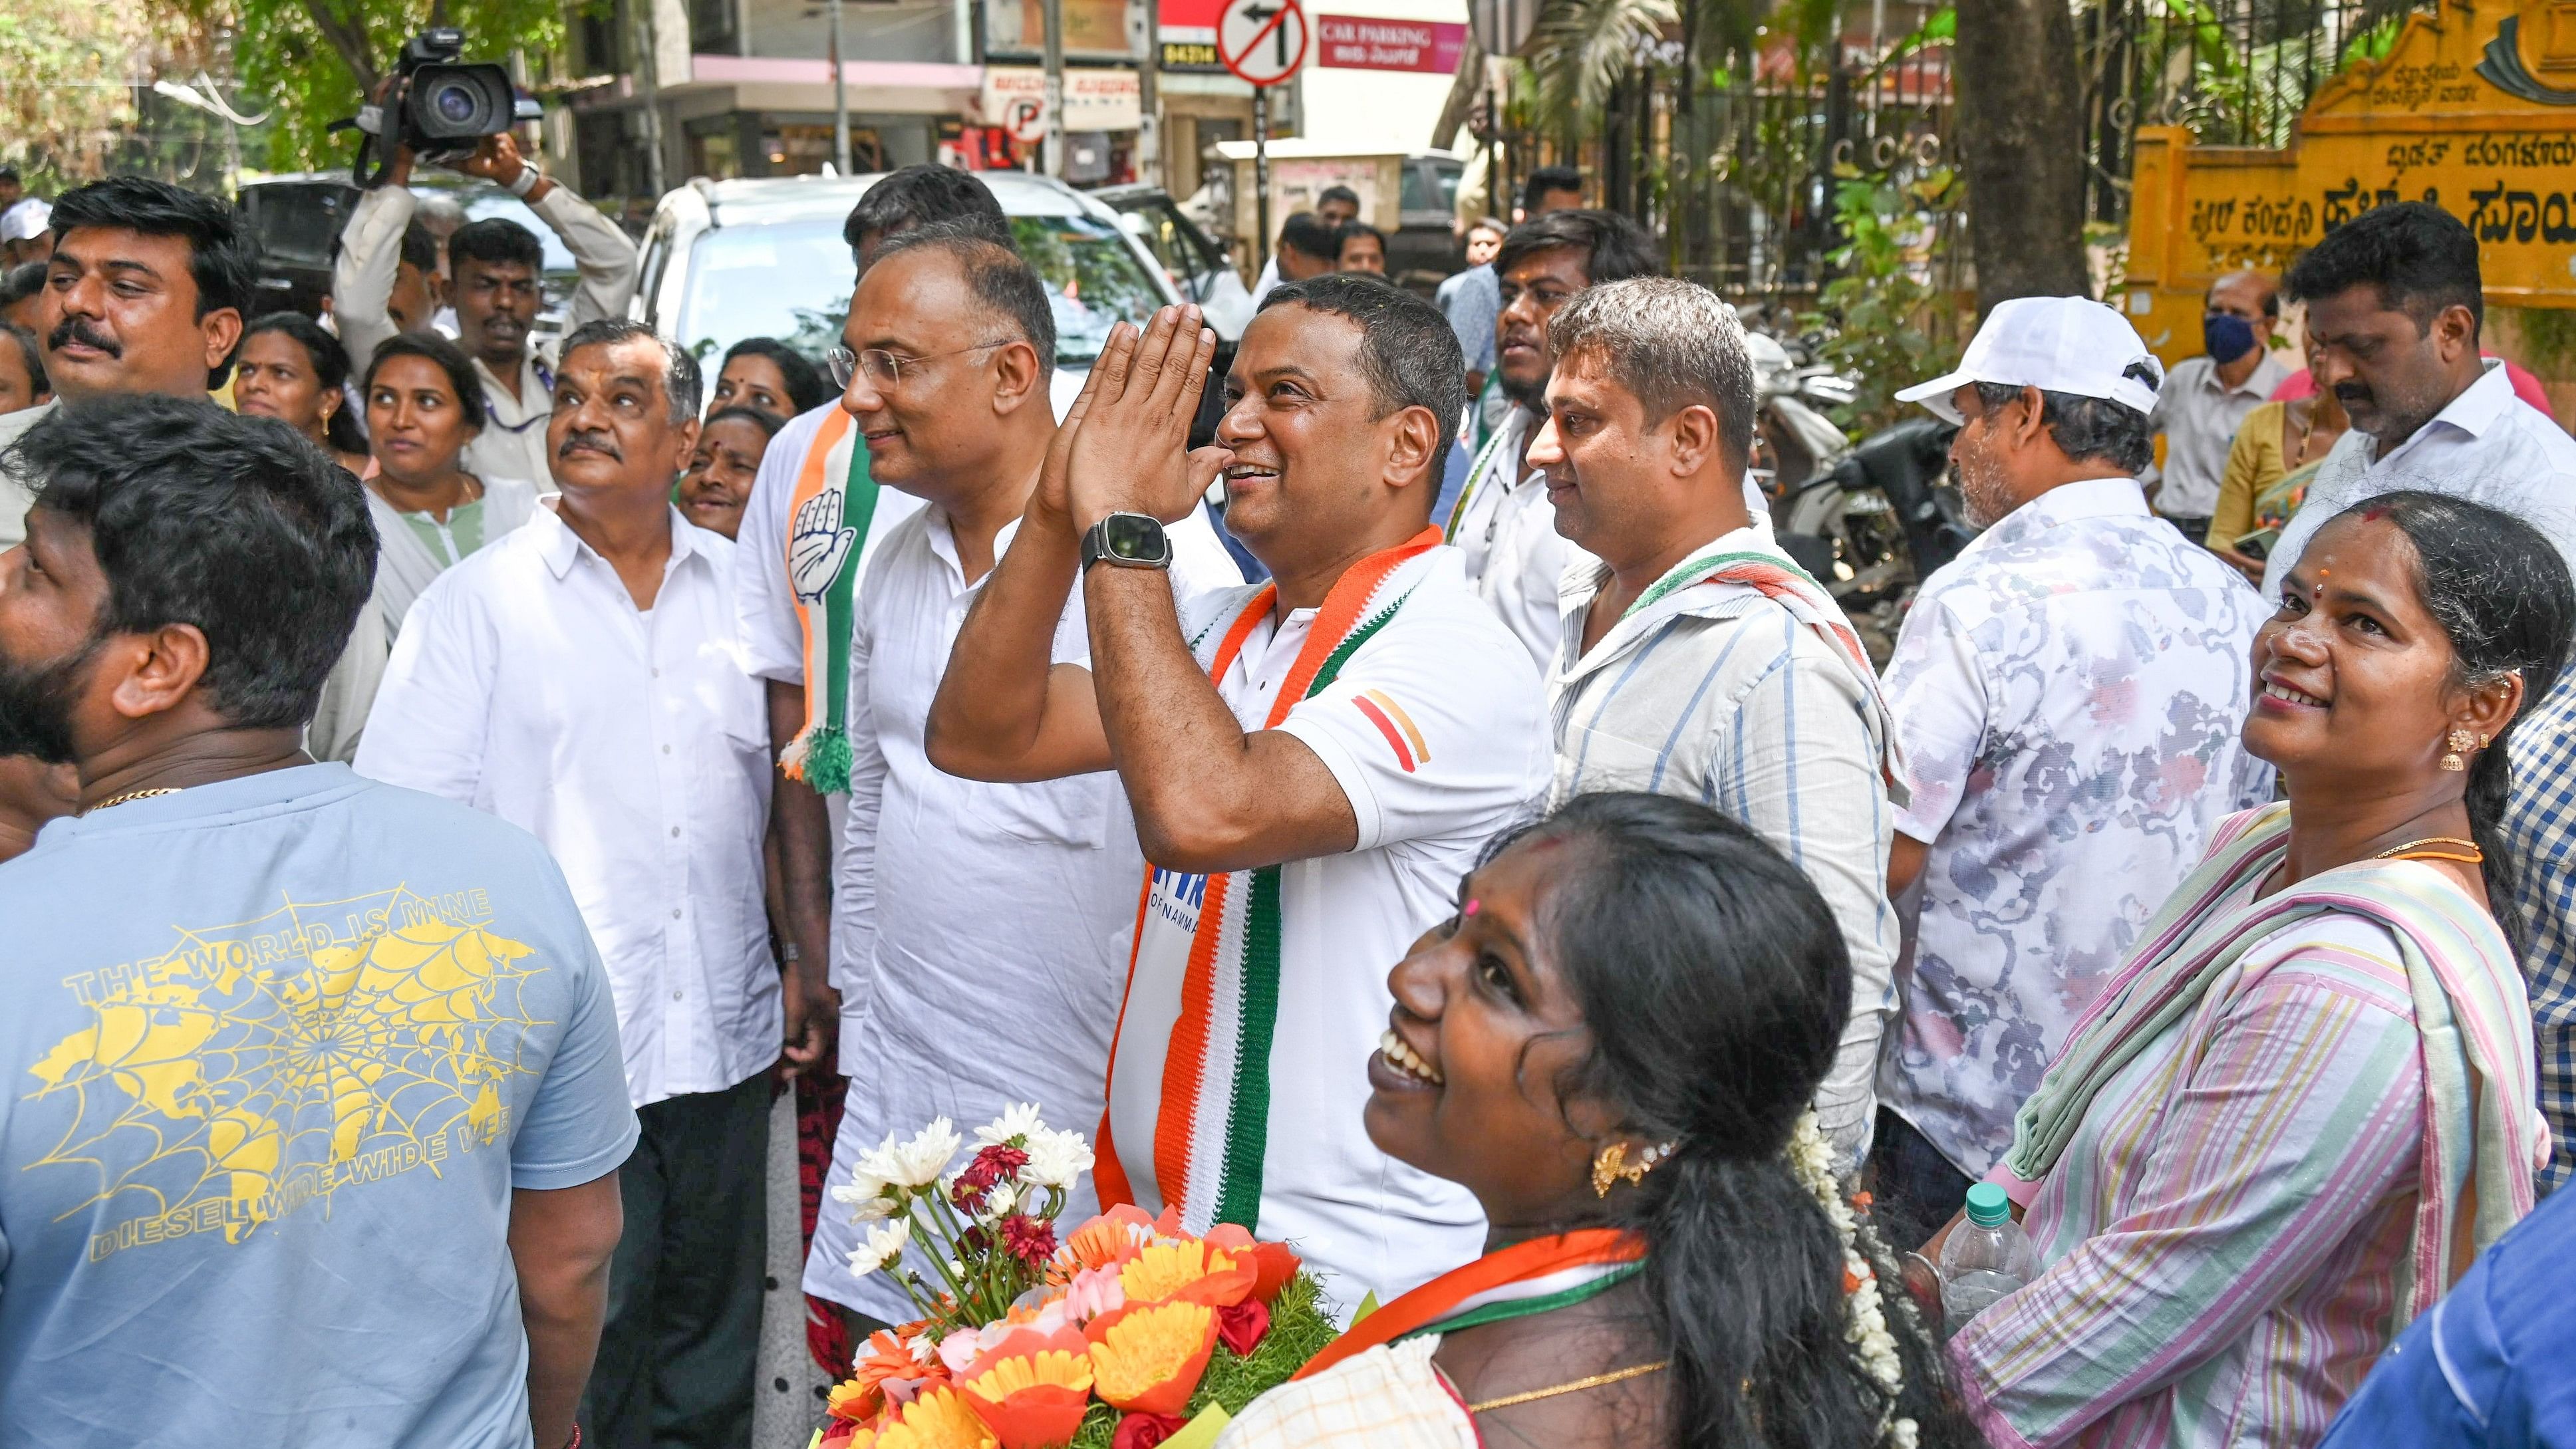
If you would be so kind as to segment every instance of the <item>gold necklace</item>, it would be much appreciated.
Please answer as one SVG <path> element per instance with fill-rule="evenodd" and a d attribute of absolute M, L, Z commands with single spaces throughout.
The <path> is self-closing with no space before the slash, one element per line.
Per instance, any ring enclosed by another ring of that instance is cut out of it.
<path fill-rule="evenodd" d="M 1468 1408 L 1471 1414 L 1477 1414 L 1628 1380 L 1665 1370 L 1670 1366 L 1670 1360 L 1666 1360 L 1590 1376 L 1547 1388 L 1535 1390 L 1471 1404 Z"/>
<path fill-rule="evenodd" d="M 185 787 L 160 787 L 136 790 L 112 797 L 80 813 L 86 815 L 136 800 L 179 793 Z"/>
<path fill-rule="evenodd" d="M 2377 853 L 2373 858 L 2390 859 L 2432 859 L 2474 864 L 2484 863 L 2483 850 L 2475 841 L 2463 838 L 2434 836 L 2413 840 Z M 2418 847 L 2437 845 L 2463 847 L 2467 853 L 2419 850 Z"/>

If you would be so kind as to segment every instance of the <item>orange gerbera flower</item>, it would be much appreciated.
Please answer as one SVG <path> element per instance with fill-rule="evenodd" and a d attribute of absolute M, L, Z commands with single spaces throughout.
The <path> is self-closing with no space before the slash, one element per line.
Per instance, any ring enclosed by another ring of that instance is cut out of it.
<path fill-rule="evenodd" d="M 1281 1290 L 1294 1278 L 1302 1265 L 1299 1256 L 1284 1243 L 1254 1240 L 1245 1228 L 1232 1224 L 1218 1224 L 1204 1238 L 1212 1248 L 1245 1254 L 1253 1264 L 1256 1274 L 1252 1297 L 1265 1304 L 1273 1301 Z"/>
<path fill-rule="evenodd" d="M 902 1409 L 901 1414 L 879 1429 L 874 1449 L 996 1449 L 997 1438 L 970 1406 L 966 1394 L 946 1386 L 931 1389 Z"/>
<path fill-rule="evenodd" d="M 935 1358 L 927 1364 L 917 1361 L 899 1333 L 880 1329 L 867 1340 L 855 1363 L 853 1376 L 835 1388 L 827 1402 L 827 1411 L 839 1419 L 865 1422 L 880 1413 L 885 1403 L 884 1384 L 889 1379 L 944 1379 L 945 1369 Z"/>
<path fill-rule="evenodd" d="M 1157 1242 L 1146 1246 L 1120 1272 L 1121 1287 L 1128 1304 L 1147 1304 L 1182 1299 L 1217 1308 L 1239 1305 L 1252 1291 L 1257 1275 L 1249 1255 L 1213 1249 L 1204 1241 L 1192 1239 L 1175 1242 Z"/>
<path fill-rule="evenodd" d="M 1096 1320 L 1085 1332 L 1092 1342 L 1091 1359 L 1095 1393 L 1114 1407 L 1140 1413 L 1173 1415 L 1181 1413 L 1202 1377 L 1216 1340 L 1216 1312 L 1209 1306 L 1187 1300 L 1149 1306 L 1123 1308 Z"/>
<path fill-rule="evenodd" d="M 1065 1238 L 1057 1258 L 1057 1269 L 1062 1278 L 1069 1280 L 1074 1274 L 1087 1269 L 1117 1266 L 1131 1260 L 1139 1250 L 1138 1236 L 1124 1222 L 1105 1214 L 1088 1221 Z"/>
<path fill-rule="evenodd" d="M 991 1359 L 973 1375 L 961 1381 L 970 1408 L 995 1432 L 1003 1449 L 1063 1449 L 1076 1436 L 1088 1405 L 1094 1377 L 1079 1335 L 1072 1335 L 1075 1348 L 1043 1348 L 1033 1353 Z M 1018 1333 L 1012 1339 L 1025 1342 Z"/>

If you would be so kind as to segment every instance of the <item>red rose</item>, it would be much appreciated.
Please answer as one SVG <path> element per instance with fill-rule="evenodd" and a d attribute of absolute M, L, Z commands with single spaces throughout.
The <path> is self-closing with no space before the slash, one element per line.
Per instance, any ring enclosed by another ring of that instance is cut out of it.
<path fill-rule="evenodd" d="M 1250 1355 L 1267 1332 L 1271 1319 L 1270 1308 L 1257 1298 L 1250 1298 L 1235 1306 L 1218 1310 L 1218 1337 L 1225 1347 L 1239 1357 Z"/>
<path fill-rule="evenodd" d="M 1119 1422 L 1112 1440 L 1113 1449 L 1154 1449 L 1179 1431 L 1187 1421 L 1179 1416 L 1142 1413 L 1128 1413 Z"/>

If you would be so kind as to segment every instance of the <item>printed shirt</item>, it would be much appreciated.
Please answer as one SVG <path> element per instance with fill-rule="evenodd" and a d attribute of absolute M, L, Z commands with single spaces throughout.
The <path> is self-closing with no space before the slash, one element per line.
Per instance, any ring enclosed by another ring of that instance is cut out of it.
<path fill-rule="evenodd" d="M 2264 402 L 2289 373 L 2282 363 L 2267 353 L 2243 382 L 2229 388 L 2219 377 L 2216 362 L 2203 355 L 2175 365 L 2158 394 L 2153 424 L 2166 435 L 2167 445 L 2155 510 L 2168 517 L 2206 518 L 2214 514 L 2231 446 L 2244 417 Z"/>
<path fill-rule="evenodd" d="M 1997 1449 L 2081 1444 L 2093 1449 L 2189 1449 L 2314 1443 L 2388 1341 L 2420 1179 L 2426 1036 L 2420 1035 L 2399 944 L 2383 923 L 2332 911 L 2280 930 L 2237 965 L 2245 990 L 2210 992 L 2201 1006 L 2149 1041 L 2098 1093 L 2023 1221 L 2044 1268 L 2039 1278 L 1972 1321 L 1949 1345 L 1970 1414 Z M 2211 916 L 2228 916 L 2260 887 L 2260 877 L 2241 883 Z"/>
<path fill-rule="evenodd" d="M 796 609 L 796 590 L 789 576 L 787 543 L 795 528 L 791 514 L 799 472 L 824 422 L 840 409 L 837 398 L 794 418 L 780 430 L 765 453 L 746 504 L 737 537 L 736 610 L 744 666 L 756 677 L 801 686 L 805 679 L 805 640 Z M 864 562 L 873 558 L 899 525 L 924 506 L 918 497 L 880 486 L 867 537 L 855 541 Z M 858 429 L 846 430 L 823 463 L 826 477 L 845 476 L 851 447 L 863 446 Z M 809 546 L 819 557 L 831 541 L 818 535 Z"/>
<path fill-rule="evenodd" d="M 735 1086 L 777 1060 L 782 1015 L 779 972 L 769 952 L 762 851 L 771 774 L 761 689 L 740 669 L 733 646 L 733 544 L 669 512 L 673 546 L 653 609 L 640 613 L 613 568 L 547 507 L 528 524 L 440 575 L 418 599 L 397 642 L 356 760 L 359 773 L 471 804 L 536 834 L 559 860 L 609 969 L 634 1104 Z"/>
<path fill-rule="evenodd" d="M 969 1127 L 1017 1102 L 1036 1102 L 1051 1125 L 1089 1132 L 1101 1118 L 1106 1064 L 1130 951 L 1143 859 L 1125 797 L 1112 771 L 1028 784 L 989 784 L 944 774 L 926 758 L 924 729 L 957 635 L 983 581 L 966 582 L 945 513 L 933 506 L 910 514 L 871 563 L 854 611 L 851 681 L 852 788 L 835 868 L 833 968 L 844 981 L 841 1069 L 851 1078 L 843 1131 L 870 1147 L 892 1131 L 908 1136 L 939 1115 Z M 907 1297 L 882 1274 L 854 1280 L 845 1266 L 855 1231 L 835 1210 L 818 1226 L 806 1290 L 895 1323 L 914 1316 Z M 1171 526 L 1174 589 L 1185 594 L 1241 582 L 1203 513 Z M 1055 662 L 1086 663 L 1090 652 L 1082 594 L 1076 589 L 1056 627 Z M 1067 1208 L 1064 1221 L 1077 1224 L 1094 1211 L 1086 1184 Z M 995 537 L 997 560 L 1018 532 L 1015 520 Z"/>
<path fill-rule="evenodd" d="M 2264 609 L 2235 572 L 2149 514 L 2133 479 L 2097 479 L 2058 486 L 2012 512 L 1926 581 L 1904 625 L 1884 678 L 1911 789 L 1895 828 L 1930 847 L 1913 899 L 1913 927 L 1899 971 L 1903 1021 L 1880 1074 L 1880 1096 L 1968 1176 L 1981 1176 L 2011 1144 L 2013 1115 L 2143 924 L 2201 857 L 2210 829 L 2226 815 L 2270 798 L 2271 769 L 2244 752 L 2237 734 L 2251 703 L 2250 646 Z"/>
<path fill-rule="evenodd" d="M 1609 573 L 1598 563 L 1566 579 L 1561 605 L 1562 644 L 1548 681 L 1548 702 L 1555 756 L 1552 803 L 1592 790 L 1644 790 L 1698 799 L 1745 823 L 1807 874 L 1833 910 L 1855 972 L 1852 1015 L 1836 1065 L 1818 1094 L 1820 1124 L 1843 1152 L 1856 1156 L 1869 1138 L 1879 1043 L 1886 1017 L 1898 1004 L 1893 980 L 1901 933 L 1884 888 L 1894 823 L 1885 776 L 1891 747 L 1878 701 L 1831 645 L 1782 605 L 1740 584 L 1683 587 L 1624 617 L 1583 654 L 1584 620 Z M 1743 529 L 1710 543 L 1678 568 L 1720 551 L 1765 555 L 1793 573 L 1798 566 L 1755 529 Z"/>
<path fill-rule="evenodd" d="M 1486 840 L 1522 816 L 1544 790 L 1548 759 L 1539 681 L 1527 655 L 1468 589 L 1455 549 L 1435 547 L 1404 562 L 1372 593 L 1365 622 L 1399 597 L 1404 602 L 1342 662 L 1331 684 L 1294 705 L 1279 728 L 1309 746 L 1343 789 L 1359 825 L 1353 851 L 1218 877 L 1153 870 L 1110 1072 L 1108 1121 L 1116 1162 L 1138 1206 L 1154 1213 L 1175 1202 L 1195 1232 L 1219 1220 L 1243 1222 L 1262 1238 L 1295 1242 L 1341 1317 L 1372 1291 L 1382 1302 L 1482 1253 L 1483 1216 L 1469 1193 L 1378 1152 L 1361 1129 L 1367 1063 L 1390 1019 L 1387 974 L 1422 931 L 1454 912 L 1456 888 Z M 1258 618 L 1216 687 L 1246 729 L 1262 729 L 1317 619 L 1314 610 Z M 1237 587 L 1186 601 L 1180 623 L 1203 667 L 1259 589 Z M 1213 899 L 1223 904 L 1222 951 L 1247 964 L 1240 974 L 1191 970 L 1199 911 Z M 1268 963 L 1245 942 L 1277 941 Z"/>
<path fill-rule="evenodd" d="M 2553 1154 L 2537 1180 L 2543 1194 L 2562 1188 L 2576 1172 L 2576 671 L 2571 671 L 2514 725 L 2506 741 L 2514 786 L 2500 825 L 2517 875 L 2516 901 L 2523 910 L 2526 938 L 2519 960 L 2529 994 L 2537 1047 L 2538 1103 L 2553 1138 Z"/>
<path fill-rule="evenodd" d="M 2486 1449 L 2491 1446 L 2576 1444 L 2576 1377 L 2566 1367 L 2576 1361 L 2576 1317 L 2566 1306 L 2576 1294 L 2576 1193 L 2546 1203 L 2479 1257 L 2452 1292 L 2399 1336 L 2334 1422 L 2321 1449 Z"/>
<path fill-rule="evenodd" d="M 2547 415 L 2517 398 L 2501 361 L 2488 359 L 2481 376 L 2416 433 L 2374 461 L 2369 452 L 2377 440 L 2354 429 L 2343 435 L 2320 463 L 2301 508 L 2269 555 L 2266 597 L 2271 596 L 2318 528 L 2337 514 L 2370 497 L 2406 488 L 2474 500 L 2522 518 L 2551 540 L 2576 571 L 2576 442 Z"/>
<path fill-rule="evenodd" d="M 528 1444 L 527 1349 L 508 1238 L 513 1189 L 570 1189 L 612 1173 L 636 1143 L 606 976 L 562 875 L 537 840 L 489 816 L 321 763 L 229 780 L 48 823 L 32 850 L 0 871 L 0 1000 L 0 1417 L 0 1444 L 265 1445 L 317 1449 L 357 1442 L 411 1449 L 523 1449 Z"/>

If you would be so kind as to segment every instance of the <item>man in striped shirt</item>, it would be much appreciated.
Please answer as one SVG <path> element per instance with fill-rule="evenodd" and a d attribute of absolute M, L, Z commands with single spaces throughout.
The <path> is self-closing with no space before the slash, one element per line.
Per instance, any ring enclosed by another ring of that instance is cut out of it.
<path fill-rule="evenodd" d="M 1874 1109 L 1872 1084 L 1884 1022 L 1896 1006 L 1892 977 L 1899 932 L 1883 886 L 1893 827 L 1891 729 L 1866 657 L 1835 602 L 1755 525 L 1740 488 L 1754 428 L 1754 377 L 1734 310 L 1701 286 L 1670 279 L 1637 279 L 1596 286 L 1563 305 L 1548 325 L 1553 372 L 1529 462 L 1543 472 L 1556 530 L 1600 562 L 1567 575 L 1548 695 L 1555 742 L 1554 798 L 1601 789 L 1643 789 L 1701 799 L 1743 820 L 1808 874 L 1837 916 L 1854 969 L 1852 1013 L 1835 1066 L 1816 1098 L 1822 1126 L 1849 1163 L 1867 1151 Z"/>

